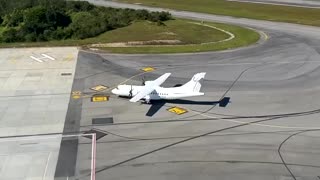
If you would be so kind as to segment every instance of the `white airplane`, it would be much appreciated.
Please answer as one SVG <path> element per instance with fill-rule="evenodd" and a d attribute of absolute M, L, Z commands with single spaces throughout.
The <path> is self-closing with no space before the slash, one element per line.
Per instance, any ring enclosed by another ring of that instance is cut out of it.
<path fill-rule="evenodd" d="M 156 100 L 167 99 L 167 100 L 178 99 L 186 97 L 200 96 L 205 94 L 202 92 L 200 92 L 201 85 L 199 81 L 205 77 L 206 72 L 202 72 L 194 75 L 190 81 L 183 85 L 179 87 L 175 87 L 165 88 L 160 86 L 172 73 L 166 73 L 161 76 L 153 81 L 145 81 L 144 86 L 126 85 L 118 85 L 117 88 L 113 89 L 111 92 L 116 95 L 126 97 L 131 97 L 130 102 L 136 102 L 143 99 L 148 103 L 152 100 Z"/>

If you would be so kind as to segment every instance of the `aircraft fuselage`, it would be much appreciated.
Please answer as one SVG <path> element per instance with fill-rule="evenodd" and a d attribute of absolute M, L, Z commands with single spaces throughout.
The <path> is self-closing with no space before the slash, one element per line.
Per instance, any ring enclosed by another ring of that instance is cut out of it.
<path fill-rule="evenodd" d="M 199 96 L 204 95 L 204 93 L 198 92 L 191 92 L 180 87 L 165 88 L 161 87 L 156 87 L 155 90 L 150 93 L 143 98 L 147 101 L 153 100 L 168 99 L 168 100 L 177 99 L 185 97 Z M 138 94 L 140 91 L 144 86 L 124 85 L 119 85 L 118 87 L 112 90 L 112 93 L 117 95 L 119 96 L 132 97 Z"/>

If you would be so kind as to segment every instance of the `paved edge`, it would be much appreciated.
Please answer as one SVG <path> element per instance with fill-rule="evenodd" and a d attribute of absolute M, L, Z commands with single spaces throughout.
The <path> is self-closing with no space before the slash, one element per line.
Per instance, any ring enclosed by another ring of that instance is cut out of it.
<path fill-rule="evenodd" d="M 63 180 L 67 177 L 74 176 L 76 173 L 76 164 L 78 149 L 78 139 L 62 139 L 61 142 L 59 153 L 58 161 L 56 166 L 55 179 L 63 179 Z M 78 133 L 80 128 L 81 113 L 82 107 L 82 99 L 74 99 L 70 96 L 67 113 L 63 130 L 63 134 L 74 133 Z M 77 63 L 75 68 L 75 72 L 74 79 L 71 91 L 83 91 L 84 87 L 81 79 L 77 79 L 77 74 L 78 74 L 77 70 L 80 64 L 79 59 L 79 53 L 82 51 L 78 51 L 77 59 Z"/>

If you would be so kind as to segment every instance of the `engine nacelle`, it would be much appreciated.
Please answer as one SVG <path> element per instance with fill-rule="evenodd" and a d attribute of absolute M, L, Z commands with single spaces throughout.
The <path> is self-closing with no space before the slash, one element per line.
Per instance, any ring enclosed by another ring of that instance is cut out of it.
<path fill-rule="evenodd" d="M 149 103 L 151 99 L 150 96 L 151 95 L 146 95 L 144 98 L 146 103 Z"/>
<path fill-rule="evenodd" d="M 145 81 L 145 83 L 144 81 L 145 85 L 149 84 L 153 81 Z"/>

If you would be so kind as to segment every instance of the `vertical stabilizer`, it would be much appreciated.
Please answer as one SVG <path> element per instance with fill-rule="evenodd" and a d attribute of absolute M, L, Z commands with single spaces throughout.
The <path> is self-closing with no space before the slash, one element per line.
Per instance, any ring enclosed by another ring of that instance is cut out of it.
<path fill-rule="evenodd" d="M 205 77 L 206 73 L 207 72 L 200 72 L 202 73 L 198 73 L 194 75 L 190 81 L 180 87 L 184 89 L 187 91 L 196 92 L 200 92 L 201 87 L 201 83 L 199 81 Z"/>

